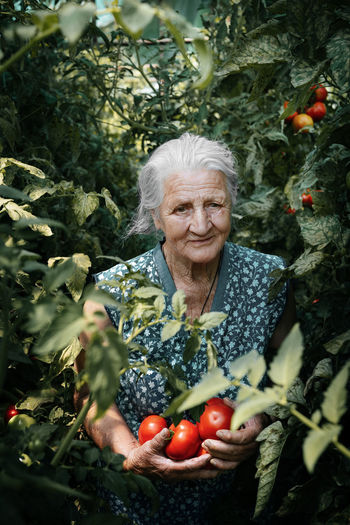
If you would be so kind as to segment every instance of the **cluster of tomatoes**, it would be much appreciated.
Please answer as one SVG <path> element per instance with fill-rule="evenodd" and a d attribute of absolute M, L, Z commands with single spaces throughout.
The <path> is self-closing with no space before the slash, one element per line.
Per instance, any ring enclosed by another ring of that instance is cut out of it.
<path fill-rule="evenodd" d="M 171 424 L 169 428 L 172 434 L 169 442 L 165 448 L 165 453 L 168 458 L 175 460 L 183 460 L 198 456 L 207 453 L 202 446 L 202 442 L 206 439 L 218 439 L 216 432 L 222 429 L 230 429 L 231 421 L 234 410 L 225 404 L 221 398 L 211 398 L 206 403 L 204 411 L 200 417 L 200 421 L 195 424 L 183 418 L 178 425 Z M 138 433 L 139 441 L 141 445 L 150 440 L 162 430 L 168 426 L 166 419 L 158 415 L 150 415 L 145 418 L 140 425 Z"/>
<path fill-rule="evenodd" d="M 310 187 L 309 189 L 308 187 L 305 193 L 304 191 L 301 196 L 302 204 L 304 208 L 308 208 L 312 209 L 313 207 L 313 200 Z M 296 212 L 295 208 L 288 207 L 287 205 L 284 205 L 285 210 L 288 215 L 294 215 Z M 322 190 L 312 190 L 315 192 L 322 192 Z"/>
<path fill-rule="evenodd" d="M 5 423 L 9 425 L 10 428 L 17 430 L 23 430 L 28 427 L 35 423 L 35 419 L 32 417 L 24 413 L 17 409 L 15 405 L 11 404 L 7 408 L 4 415 L 4 419 Z"/>
<path fill-rule="evenodd" d="M 314 125 L 314 122 L 318 122 L 322 120 L 326 114 L 326 106 L 324 102 L 326 100 L 328 92 L 326 88 L 320 84 L 316 84 L 310 88 L 312 92 L 309 102 L 312 106 L 306 107 L 305 106 L 303 114 L 296 111 L 285 119 L 285 123 L 291 123 L 295 132 L 302 130 L 302 133 L 308 132 L 309 127 Z M 285 100 L 284 105 L 284 109 L 288 106 L 289 102 Z"/>

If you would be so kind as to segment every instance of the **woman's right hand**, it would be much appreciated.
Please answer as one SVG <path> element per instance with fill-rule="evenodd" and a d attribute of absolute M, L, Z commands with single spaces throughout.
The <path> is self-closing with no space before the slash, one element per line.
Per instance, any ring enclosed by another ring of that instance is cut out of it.
<path fill-rule="evenodd" d="M 214 478 L 218 475 L 219 471 L 209 466 L 212 456 L 208 454 L 180 461 L 175 461 L 166 457 L 164 450 L 169 441 L 170 433 L 169 429 L 164 429 L 152 439 L 141 445 L 132 449 L 128 455 L 124 462 L 124 470 L 151 477 L 159 477 L 167 481 Z"/>

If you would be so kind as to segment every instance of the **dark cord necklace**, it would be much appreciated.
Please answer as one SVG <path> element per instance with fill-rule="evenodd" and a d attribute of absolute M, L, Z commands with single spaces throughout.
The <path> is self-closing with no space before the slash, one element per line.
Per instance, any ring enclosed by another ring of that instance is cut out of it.
<path fill-rule="evenodd" d="M 222 256 L 222 251 L 220 254 L 220 257 L 215 274 L 208 293 L 202 307 L 200 316 L 201 315 L 202 315 L 204 311 L 206 305 L 208 301 L 214 286 L 221 264 Z M 163 242 L 161 244 L 161 249 L 164 258 L 166 262 L 166 260 L 165 251 L 164 253 L 163 245 L 165 241 L 164 239 Z"/>

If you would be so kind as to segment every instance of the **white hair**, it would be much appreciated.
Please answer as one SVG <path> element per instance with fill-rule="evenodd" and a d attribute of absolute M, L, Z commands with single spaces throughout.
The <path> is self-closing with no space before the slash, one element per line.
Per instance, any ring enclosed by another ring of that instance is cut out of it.
<path fill-rule="evenodd" d="M 155 228 L 152 217 L 151 212 L 157 213 L 163 199 L 164 193 L 163 187 L 165 179 L 170 175 L 179 171 L 205 169 L 220 171 L 225 174 L 227 186 L 233 204 L 235 204 L 237 192 L 237 175 L 235 167 L 235 160 L 231 152 L 225 144 L 189 133 L 185 133 L 177 139 L 170 140 L 158 147 L 152 154 L 140 173 L 138 183 L 140 202 L 128 232 L 128 236 L 132 234 L 145 234 L 154 232 Z"/>

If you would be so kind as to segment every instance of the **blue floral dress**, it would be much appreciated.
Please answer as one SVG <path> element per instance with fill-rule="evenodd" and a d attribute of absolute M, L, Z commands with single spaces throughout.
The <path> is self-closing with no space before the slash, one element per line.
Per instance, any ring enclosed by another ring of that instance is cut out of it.
<path fill-rule="evenodd" d="M 227 314 L 225 321 L 212 330 L 212 338 L 218 350 L 218 365 L 229 377 L 229 366 L 232 361 L 253 349 L 263 354 L 285 307 L 286 299 L 286 286 L 273 301 L 268 302 L 268 292 L 271 281 L 270 273 L 275 269 L 284 267 L 283 260 L 276 256 L 264 254 L 227 242 L 223 249 L 217 287 L 210 311 L 221 311 Z M 138 493 L 132 493 L 130 497 L 131 505 L 127 508 L 115 494 L 107 491 L 102 495 L 109 501 L 114 514 L 127 514 L 134 524 L 141 525 L 170 523 L 181 524 L 185 521 L 191 524 L 204 525 L 209 523 L 207 516 L 208 509 L 217 497 L 229 491 L 233 484 L 234 471 L 226 471 L 215 479 L 174 482 L 168 483 L 161 480 L 154 482 L 160 496 L 160 508 L 156 514 L 150 515 L 150 506 L 146 498 Z M 136 437 L 140 423 L 148 414 L 161 414 L 169 406 L 169 400 L 165 387 L 165 380 L 157 371 L 150 371 L 145 375 L 138 374 L 136 370 L 130 370 L 121 376 L 121 384 L 116 403 L 131 430 Z M 200 350 L 190 362 L 184 365 L 182 355 L 188 335 L 181 331 L 163 344 L 160 337 L 161 325 L 146 328 L 138 341 L 148 348 L 147 363 L 166 361 L 172 367 L 180 368 L 189 388 L 198 383 L 207 370 L 206 345 L 204 341 Z M 176 289 L 159 243 L 155 248 L 129 261 L 132 268 L 145 274 L 155 283 L 160 283 L 166 294 L 166 313 L 171 317 L 171 299 Z M 126 265 L 119 264 L 94 276 L 97 284 L 103 281 L 111 281 L 126 273 Z M 118 310 L 107 306 L 106 310 L 114 325 L 118 327 L 119 315 Z M 100 287 L 106 289 L 118 300 L 120 290 L 102 282 Z M 235 387 L 219 394 L 235 398 Z M 126 337 L 131 327 L 126 324 L 125 329 Z M 134 359 L 138 361 L 142 355 L 135 355 Z"/>

